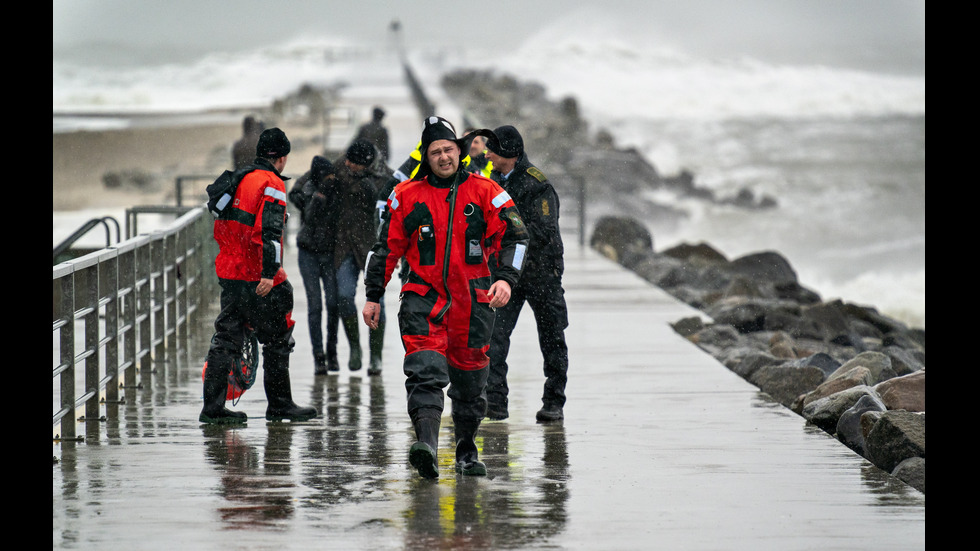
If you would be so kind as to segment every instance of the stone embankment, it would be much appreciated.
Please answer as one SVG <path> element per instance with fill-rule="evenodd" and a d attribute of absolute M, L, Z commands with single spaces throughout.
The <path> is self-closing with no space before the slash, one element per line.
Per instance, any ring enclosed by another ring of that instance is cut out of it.
<path fill-rule="evenodd" d="M 871 307 L 821 299 L 817 293 L 801 285 L 793 268 L 778 252 L 765 251 L 730 260 L 708 244 L 685 244 L 655 253 L 652 236 L 641 220 L 663 221 L 686 216 L 669 205 L 653 203 L 647 190 L 669 190 L 677 196 L 725 203 L 745 208 L 767 208 L 776 204 L 770 197 L 756 198 L 750 189 L 743 189 L 733 198 L 720 198 L 694 184 L 693 175 L 663 176 L 635 150 L 617 148 L 608 132 L 589 132 L 573 97 L 550 102 L 542 86 L 483 71 L 462 71 L 445 75 L 442 85 L 468 115 L 464 125 L 490 128 L 509 123 L 524 129 L 525 145 L 533 162 L 547 172 L 566 205 L 587 192 L 591 246 L 678 299 L 704 312 L 710 323 L 699 317 L 677 320 L 673 328 L 740 376 L 877 466 L 925 493 L 925 331 L 886 317 Z M 589 187 L 571 185 L 577 181 Z"/>
<path fill-rule="evenodd" d="M 654 253 L 652 236 L 636 219 L 608 217 L 596 223 L 589 245 L 682 301 L 704 312 L 713 321 L 707 324 L 698 316 L 675 321 L 673 329 L 719 360 L 722 364 L 877 466 L 925 493 L 925 332 L 880 314 L 875 308 L 838 301 L 823 302 L 817 293 L 802 286 L 791 266 L 782 255 L 768 250 L 729 260 L 708 244 L 684 244 Z"/>

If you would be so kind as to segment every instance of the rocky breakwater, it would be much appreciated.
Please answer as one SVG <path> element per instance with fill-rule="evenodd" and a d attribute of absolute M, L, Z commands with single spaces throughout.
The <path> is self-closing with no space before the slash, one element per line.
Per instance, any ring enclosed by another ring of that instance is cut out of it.
<path fill-rule="evenodd" d="M 658 198 L 665 195 L 750 209 L 764 209 L 777 205 L 772 197 L 757 198 L 750 188 L 742 188 L 732 197 L 720 197 L 695 183 L 695 176 L 686 170 L 674 176 L 663 175 L 635 149 L 617 147 L 610 133 L 602 129 L 590 131 L 573 97 L 550 101 L 543 86 L 491 71 L 463 70 L 446 74 L 440 83 L 464 112 L 464 126 L 493 128 L 510 123 L 521 129 L 531 160 L 546 173 L 561 197 L 563 213 L 585 213 L 583 228 L 592 228 L 590 246 L 700 311 L 713 321 L 707 324 L 699 317 L 677 320 L 673 328 L 752 384 L 879 467 L 921 491 L 925 492 L 925 332 L 879 314 L 874 308 L 836 301 L 824 302 L 818 294 L 802 286 L 790 264 L 778 252 L 761 252 L 730 260 L 708 244 L 684 244 L 656 253 L 648 224 L 656 231 L 666 230 L 689 214 Z"/>
<path fill-rule="evenodd" d="M 789 262 L 777 252 L 765 251 L 730 259 L 707 243 L 682 244 L 655 253 L 651 234 L 641 222 L 628 217 L 606 217 L 596 222 L 589 245 L 682 301 L 704 312 L 712 321 L 706 324 L 700 316 L 675 321 L 672 328 L 749 382 L 877 466 L 925 493 L 925 329 L 909 327 L 878 312 L 875 308 L 836 300 L 825 301 L 815 292 L 801 285 Z"/>

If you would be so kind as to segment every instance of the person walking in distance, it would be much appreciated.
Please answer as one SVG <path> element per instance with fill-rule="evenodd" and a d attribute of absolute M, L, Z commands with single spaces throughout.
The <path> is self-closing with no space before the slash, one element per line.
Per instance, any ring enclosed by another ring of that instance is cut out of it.
<path fill-rule="evenodd" d="M 491 180 L 462 169 L 462 160 L 468 153 L 469 139 L 458 139 L 453 126 L 444 118 L 433 116 L 425 119 L 421 139 L 422 161 L 415 178 L 397 184 L 388 199 L 377 241 L 369 254 L 365 276 L 366 303 L 362 312 L 365 323 L 372 328 L 379 322 L 380 301 L 398 263 L 403 256 L 411 268 L 401 288 L 401 302 L 398 320 L 405 353 L 403 368 L 406 375 L 407 407 L 418 440 L 409 449 L 409 461 L 423 478 L 438 478 L 437 449 L 446 386 L 452 403 L 455 444 L 455 471 L 464 475 L 486 475 L 486 465 L 479 461 L 475 437 L 487 407 L 485 389 L 493 309 L 505 306 L 521 274 L 528 238 L 524 224 L 509 194 Z M 491 254 L 496 256 L 498 264 L 492 274 L 487 263 Z M 493 133 L 483 128 L 475 132 L 488 137 Z"/>
<path fill-rule="evenodd" d="M 355 139 L 362 139 L 368 141 L 377 147 L 386 162 L 389 158 L 389 137 L 387 128 L 381 122 L 385 115 L 385 111 L 379 106 L 374 106 L 372 113 L 372 120 L 362 125 L 359 129 Z"/>
<path fill-rule="evenodd" d="M 240 360 L 246 323 L 252 327 L 262 347 L 264 388 L 268 402 L 265 419 L 276 421 L 287 419 L 295 421 L 307 420 L 317 416 L 316 408 L 299 406 L 292 400 L 289 373 L 289 357 L 294 348 L 292 311 L 293 305 L 293 289 L 282 266 L 283 230 L 286 219 L 286 192 L 282 174 L 290 149 L 290 141 L 278 127 L 262 131 L 256 147 L 256 156 L 250 171 L 242 175 L 227 213 L 220 216 L 214 223 L 214 237 L 219 246 L 215 267 L 220 287 L 220 311 L 214 322 L 215 332 L 207 357 L 204 375 L 204 403 L 199 419 L 202 423 L 246 423 L 247 414 L 225 408 L 228 379 L 233 363 Z"/>
<path fill-rule="evenodd" d="M 243 119 L 243 129 L 242 136 L 232 145 L 232 170 L 238 170 L 246 166 L 253 160 L 257 142 L 260 134 L 263 130 L 262 123 L 253 116 L 249 115 Z"/>
<path fill-rule="evenodd" d="M 487 155 L 494 167 L 490 177 L 511 195 L 530 233 L 529 252 L 522 278 L 513 289 L 510 303 L 497 310 L 489 353 L 490 363 L 487 387 L 487 417 L 492 420 L 506 419 L 508 415 L 507 359 L 511 336 L 524 304 L 530 305 L 535 319 L 540 349 L 543 356 L 545 380 L 541 408 L 535 416 L 540 423 L 562 420 L 568 364 L 568 352 L 563 330 L 569 325 L 562 283 L 564 266 L 562 241 L 559 228 L 559 201 L 555 189 L 542 172 L 531 163 L 524 149 L 523 138 L 515 127 L 507 125 L 496 128 L 487 142 Z"/>

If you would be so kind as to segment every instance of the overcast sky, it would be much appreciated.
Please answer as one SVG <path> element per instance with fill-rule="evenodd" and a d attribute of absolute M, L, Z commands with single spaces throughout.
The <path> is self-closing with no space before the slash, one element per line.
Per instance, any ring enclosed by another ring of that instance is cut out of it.
<path fill-rule="evenodd" d="M 495 0 L 491 2 L 454 2 L 442 0 L 170 0 L 146 2 L 129 0 L 53 0 L 53 44 L 55 57 L 63 57 L 77 47 L 99 45 L 105 49 L 129 50 L 136 61 L 149 52 L 179 60 L 217 51 L 235 51 L 280 43 L 298 35 L 324 34 L 371 42 L 386 41 L 391 20 L 399 19 L 406 45 L 483 48 L 490 57 L 497 49 L 510 50 L 544 26 L 586 5 L 616 16 L 625 33 L 655 35 L 694 54 L 742 53 L 789 63 L 825 62 L 822 57 L 851 58 L 856 65 L 873 57 L 924 69 L 925 27 L 924 0 L 604 0 L 600 2 L 572 0 Z"/>

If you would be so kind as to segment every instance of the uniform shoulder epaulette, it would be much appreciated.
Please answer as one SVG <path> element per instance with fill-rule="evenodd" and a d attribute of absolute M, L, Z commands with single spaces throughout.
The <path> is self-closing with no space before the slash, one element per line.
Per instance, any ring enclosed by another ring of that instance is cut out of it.
<path fill-rule="evenodd" d="M 547 180 L 547 177 L 536 167 L 532 166 L 527 169 L 527 173 L 529 174 L 540 182 L 543 182 Z"/>

